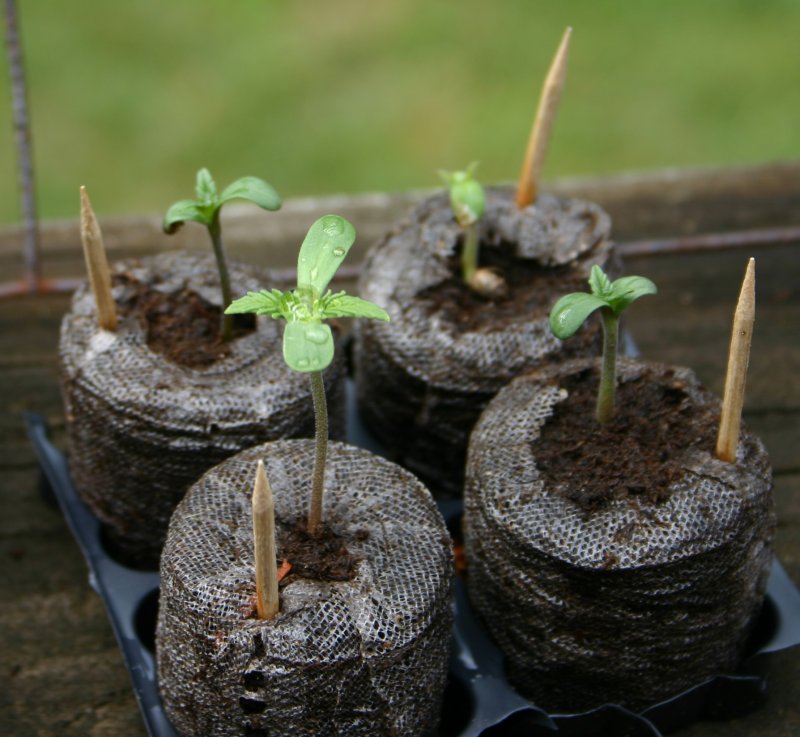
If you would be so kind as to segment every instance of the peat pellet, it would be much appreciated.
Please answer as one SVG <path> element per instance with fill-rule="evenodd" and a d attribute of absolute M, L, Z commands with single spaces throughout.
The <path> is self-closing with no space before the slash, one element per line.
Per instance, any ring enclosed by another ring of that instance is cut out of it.
<path fill-rule="evenodd" d="M 610 238 L 611 218 L 598 206 L 588 202 L 543 195 L 532 205 L 519 210 L 511 188 L 486 188 L 486 209 L 477 226 L 480 249 L 479 265 L 494 271 L 507 283 L 504 297 L 494 300 L 476 295 L 461 280 L 460 255 L 465 234 L 453 217 L 447 193 L 425 199 L 406 219 L 370 249 L 361 272 L 360 295 L 387 309 L 391 322 L 356 321 L 355 362 L 359 412 L 365 424 L 393 458 L 424 480 L 437 497 L 460 496 L 469 433 L 483 408 L 499 389 L 519 373 L 551 360 L 597 352 L 601 339 L 599 327 L 592 322 L 571 341 L 563 344 L 550 333 L 548 314 L 559 295 L 584 288 L 593 264 L 614 272 L 617 267 Z"/>
<path fill-rule="evenodd" d="M 518 690 L 549 711 L 581 712 L 609 702 L 639 709 L 673 696 L 719 673 L 731 673 L 742 658 L 751 629 L 761 608 L 771 562 L 775 521 L 770 463 L 765 448 L 756 436 L 744 429 L 734 464 L 723 462 L 714 455 L 720 404 L 687 369 L 620 359 L 615 418 L 600 426 L 593 417 L 600 362 L 581 359 L 523 375 L 501 390 L 482 415 L 471 438 L 465 495 L 464 536 L 469 565 L 468 590 L 474 607 L 505 654 L 509 679 Z"/>
<path fill-rule="evenodd" d="M 281 355 L 282 325 L 266 317 L 239 327 L 239 336 L 227 344 L 215 339 L 222 307 L 216 268 L 212 256 L 173 252 L 112 265 L 113 293 L 119 315 L 119 328 L 111 333 L 97 328 L 94 299 L 87 284 L 77 290 L 62 322 L 59 346 L 61 391 L 65 407 L 71 474 L 79 495 L 103 523 L 109 547 L 127 564 L 155 568 L 171 513 L 190 485 L 207 469 L 240 450 L 271 439 L 314 435 L 314 420 L 308 378 L 288 369 Z M 325 373 L 333 437 L 344 437 L 344 365 L 340 358 Z M 234 294 L 260 289 L 272 282 L 267 271 L 233 262 L 229 266 Z"/>
<path fill-rule="evenodd" d="M 161 594 L 156 640 L 159 686 L 167 715 L 181 737 L 238 737 L 243 734 L 322 737 L 433 737 L 436 733 L 446 676 L 452 621 L 453 553 L 444 522 L 428 490 L 407 471 L 366 451 L 339 443 L 330 444 L 326 474 L 323 542 L 309 547 L 299 539 L 307 512 L 314 447 L 311 440 L 283 440 L 244 451 L 207 472 L 175 509 L 161 561 Z M 292 565 L 280 586 L 280 611 L 273 620 L 257 620 L 254 610 L 255 582 L 250 495 L 258 459 L 263 459 L 274 497 L 277 523 L 277 558 Z M 349 558 L 353 564 L 350 576 L 341 576 L 337 558 Z"/>

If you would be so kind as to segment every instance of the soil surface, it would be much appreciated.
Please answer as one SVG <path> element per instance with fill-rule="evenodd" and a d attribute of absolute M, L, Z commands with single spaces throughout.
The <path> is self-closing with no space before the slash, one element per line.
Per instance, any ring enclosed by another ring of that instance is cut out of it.
<path fill-rule="evenodd" d="M 681 455 L 690 448 L 714 452 L 719 416 L 718 412 L 707 406 L 699 407 L 693 404 L 672 372 L 656 378 L 649 372 L 637 379 L 617 386 L 616 415 L 609 423 L 599 425 L 594 418 L 599 372 L 586 370 L 561 380 L 562 386 L 568 390 L 569 396 L 554 408 L 554 412 L 543 427 L 541 436 L 533 443 L 536 464 L 549 488 L 563 495 L 587 511 L 599 508 L 611 500 L 638 498 L 649 503 L 661 503 L 670 496 L 669 486 L 676 475 L 682 473 Z"/>
<path fill-rule="evenodd" d="M 447 261 L 452 276 L 444 281 L 420 291 L 418 295 L 428 315 L 441 314 L 446 321 L 462 331 L 490 332 L 502 329 L 508 325 L 547 314 L 555 302 L 553 295 L 560 295 L 575 291 L 586 291 L 586 279 L 569 267 L 544 266 L 530 259 L 514 257 L 512 244 L 503 242 L 498 245 L 481 243 L 479 247 L 479 268 L 487 268 L 501 276 L 507 288 L 505 297 L 492 299 L 481 296 L 466 284 L 460 275 L 461 243 L 456 249 L 456 254 Z"/>
<path fill-rule="evenodd" d="M 160 354 L 173 363 L 188 368 L 206 368 L 230 353 L 230 344 L 221 338 L 222 312 L 220 307 L 207 302 L 196 292 L 186 287 L 175 293 L 166 293 L 153 289 L 128 274 L 114 275 L 114 285 L 124 284 L 127 288 L 126 297 L 119 305 L 122 314 L 138 320 L 146 334 L 147 345 L 154 352 Z M 256 325 L 255 315 L 234 315 L 233 326 L 233 340 L 255 331 Z"/>
<path fill-rule="evenodd" d="M 351 553 L 347 546 L 349 541 L 323 524 L 317 535 L 310 535 L 306 529 L 306 519 L 286 522 L 277 519 L 278 556 L 281 561 L 286 560 L 291 566 L 289 573 L 282 581 L 283 585 L 299 578 L 321 581 L 348 581 L 355 577 L 357 563 L 362 559 Z M 365 530 L 356 533 L 356 539 L 366 539 L 369 533 Z"/>

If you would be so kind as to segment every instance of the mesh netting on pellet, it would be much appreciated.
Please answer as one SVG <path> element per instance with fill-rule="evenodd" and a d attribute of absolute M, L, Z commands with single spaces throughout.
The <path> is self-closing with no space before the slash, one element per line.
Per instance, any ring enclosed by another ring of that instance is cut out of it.
<path fill-rule="evenodd" d="M 313 452 L 313 441 L 275 441 L 241 453 L 208 472 L 195 484 L 174 513 L 161 561 L 161 588 L 156 645 L 160 690 L 169 719 L 183 737 L 263 736 L 278 737 L 424 737 L 435 734 L 445 681 L 452 619 L 451 606 L 453 571 L 451 541 L 431 495 L 420 482 L 400 467 L 358 448 L 332 442 L 326 470 L 324 523 L 342 538 L 349 552 L 359 559 L 353 580 L 331 582 L 298 577 L 280 590 L 280 615 L 268 622 L 251 616 L 255 584 L 253 555 L 251 496 L 257 460 L 263 458 L 274 497 L 278 524 L 277 557 L 283 560 L 285 553 L 281 523 L 307 515 Z"/>
<path fill-rule="evenodd" d="M 522 693 L 549 710 L 580 711 L 611 701 L 637 709 L 676 694 L 714 674 L 734 670 L 762 601 L 771 561 L 774 520 L 770 463 L 763 445 L 751 432 L 743 431 L 735 464 L 728 464 L 695 447 L 679 460 L 683 470 L 671 483 L 672 495 L 661 504 L 621 499 L 588 513 L 543 483 L 532 446 L 554 406 L 564 398 L 561 377 L 583 371 L 588 364 L 582 360 L 518 378 L 498 394 L 482 416 L 471 439 L 465 491 L 464 537 L 469 562 L 468 589 L 474 606 L 505 654 L 509 679 Z M 670 381 L 679 381 L 694 406 L 719 402 L 702 389 L 689 369 L 676 369 Z M 631 381 L 641 373 L 641 365 L 622 361 L 620 380 Z"/>
<path fill-rule="evenodd" d="M 77 491 L 106 527 L 113 544 L 129 561 L 155 567 L 172 510 L 190 485 L 209 467 L 240 450 L 271 439 L 314 435 L 314 419 L 308 377 L 289 370 L 281 356 L 282 324 L 269 318 L 259 318 L 256 331 L 231 341 L 229 354 L 204 368 L 185 368 L 148 349 L 146 331 L 135 316 L 123 317 L 114 333 L 97 329 L 94 299 L 87 285 L 76 290 L 70 311 L 63 319 L 60 337 L 60 376 L 67 423 L 71 472 Z M 166 253 L 157 256 L 121 262 L 111 268 L 116 277 L 113 295 L 118 304 L 135 302 L 135 291 L 141 284 L 163 293 L 178 293 L 188 287 L 213 306 L 221 303 L 218 275 L 212 256 Z M 325 374 L 334 437 L 343 437 L 343 362 L 338 358 Z M 234 296 L 271 285 L 269 272 L 232 262 L 229 266 Z"/>
<path fill-rule="evenodd" d="M 511 286 L 509 297 L 495 302 L 474 297 L 461 283 L 459 261 L 463 232 L 454 219 L 446 193 L 424 200 L 408 218 L 368 252 L 360 282 L 360 295 L 387 309 L 391 322 L 357 321 L 355 355 L 359 410 L 366 425 L 393 454 L 393 458 L 419 475 L 437 495 L 460 495 L 469 431 L 488 400 L 512 377 L 557 356 L 582 355 L 596 351 L 600 338 L 598 326 L 592 323 L 572 342 L 562 343 L 553 336 L 548 325 L 548 312 L 560 295 L 585 288 L 592 264 L 614 272 L 609 216 L 599 207 L 589 202 L 541 196 L 535 204 L 519 210 L 511 188 L 487 188 L 485 213 L 478 224 L 481 264 L 497 265 Z"/>

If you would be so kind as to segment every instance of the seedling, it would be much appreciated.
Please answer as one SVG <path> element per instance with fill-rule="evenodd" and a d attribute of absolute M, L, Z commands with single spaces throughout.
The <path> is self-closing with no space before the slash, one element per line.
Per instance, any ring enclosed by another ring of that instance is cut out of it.
<path fill-rule="evenodd" d="M 485 210 L 485 194 L 483 188 L 474 176 L 478 162 L 472 162 L 465 171 L 448 172 L 443 170 L 438 173 L 448 187 L 451 206 L 455 219 L 464 232 L 464 241 L 461 257 L 461 270 L 463 282 L 483 297 L 494 298 L 503 297 L 507 288 L 503 279 L 490 269 L 478 269 L 479 243 L 477 224 Z"/>
<path fill-rule="evenodd" d="M 322 320 L 340 317 L 361 317 L 388 321 L 389 317 L 384 310 L 370 302 L 343 292 L 332 293 L 327 287 L 355 241 L 355 229 L 347 220 L 335 215 L 325 215 L 312 225 L 301 246 L 298 259 L 296 288 L 288 293 L 275 289 L 249 293 L 230 304 L 225 314 L 254 313 L 286 321 L 283 339 L 283 357 L 289 367 L 300 372 L 309 373 L 315 414 L 315 457 L 312 481 L 312 493 L 307 527 L 310 535 L 317 535 L 321 520 L 328 433 L 327 409 L 322 372 L 331 363 L 334 353 L 334 343 L 331 328 Z"/>
<path fill-rule="evenodd" d="M 643 296 L 657 293 L 656 285 L 647 278 L 638 276 L 623 277 L 612 282 L 598 265 L 593 265 L 589 279 L 591 293 L 576 292 L 560 297 L 550 312 L 550 326 L 553 333 L 562 340 L 571 337 L 594 311 L 600 310 L 603 328 L 603 356 L 600 382 L 596 407 L 596 420 L 601 423 L 609 422 L 613 418 L 616 386 L 616 366 L 619 320 L 621 313 L 634 301 Z"/>
<path fill-rule="evenodd" d="M 223 305 L 229 305 L 232 299 L 230 281 L 224 252 L 219 215 L 223 204 L 234 199 L 242 199 L 250 201 L 266 210 L 278 210 L 281 205 L 281 198 L 268 183 L 256 177 L 248 176 L 240 178 L 229 185 L 219 195 L 215 183 L 206 167 L 198 171 L 196 181 L 196 200 L 180 200 L 170 206 L 164 218 L 163 227 L 165 233 L 172 234 L 186 221 L 195 221 L 207 227 L 212 243 L 220 277 Z M 227 314 L 223 316 L 222 337 L 226 342 L 232 338 L 233 317 Z"/>
<path fill-rule="evenodd" d="M 450 201 L 454 216 L 459 225 L 465 231 L 465 240 L 462 252 L 461 262 L 462 278 L 466 284 L 470 284 L 477 268 L 478 250 L 477 223 L 485 211 L 485 194 L 483 188 L 474 176 L 477 166 L 477 162 L 473 162 L 463 171 L 450 172 L 442 170 L 438 173 L 448 187 Z"/>

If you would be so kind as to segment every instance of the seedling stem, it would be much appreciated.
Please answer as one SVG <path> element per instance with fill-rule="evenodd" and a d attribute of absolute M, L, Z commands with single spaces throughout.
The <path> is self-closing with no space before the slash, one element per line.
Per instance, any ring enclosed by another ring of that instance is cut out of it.
<path fill-rule="evenodd" d="M 223 304 L 226 305 L 230 304 L 232 300 L 230 278 L 223 247 L 221 233 L 221 229 L 219 217 L 219 210 L 217 210 L 208 226 L 208 229 L 211 240 L 219 274 Z M 233 315 L 223 314 L 222 331 L 222 338 L 225 342 L 231 340 L 233 329 Z"/>
<path fill-rule="evenodd" d="M 329 434 L 326 395 L 321 371 L 310 372 L 311 391 L 315 415 L 315 454 L 312 481 L 312 489 L 307 526 L 307 530 L 310 535 L 317 534 L 322 518 L 324 483 L 325 467 L 327 454 L 328 434 Z"/>
<path fill-rule="evenodd" d="M 603 329 L 603 359 L 596 408 L 596 418 L 599 423 L 605 423 L 611 420 L 614 413 L 616 381 L 616 366 L 619 322 L 619 318 L 611 309 L 603 307 L 600 311 Z"/>
<path fill-rule="evenodd" d="M 462 254 L 462 278 L 467 285 L 471 284 L 477 269 L 478 259 L 478 251 L 479 241 L 477 231 L 477 223 L 474 222 L 464 228 L 465 239 Z"/>

